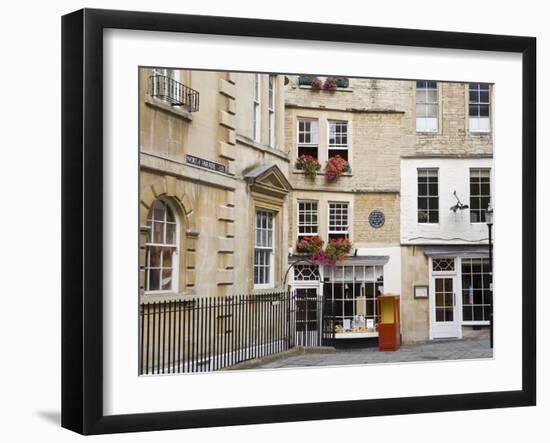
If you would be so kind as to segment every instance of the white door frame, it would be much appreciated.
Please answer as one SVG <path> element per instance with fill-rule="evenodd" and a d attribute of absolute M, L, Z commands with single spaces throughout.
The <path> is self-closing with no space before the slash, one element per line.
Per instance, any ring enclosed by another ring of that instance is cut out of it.
<path fill-rule="evenodd" d="M 455 261 L 454 271 L 433 271 L 433 259 L 429 256 L 429 340 L 440 338 L 462 338 L 462 318 L 461 275 L 459 271 L 461 267 L 460 257 L 444 257 L 445 258 L 453 258 Z M 447 333 L 441 333 L 438 329 L 435 318 L 435 278 L 451 278 L 453 282 L 453 290 L 454 306 L 453 317 L 454 321 L 450 324 L 446 324 Z"/>

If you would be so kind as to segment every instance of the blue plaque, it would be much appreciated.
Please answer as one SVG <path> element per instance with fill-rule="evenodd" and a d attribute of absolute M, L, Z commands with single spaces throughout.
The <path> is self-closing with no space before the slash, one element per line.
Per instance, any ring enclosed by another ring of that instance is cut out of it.
<path fill-rule="evenodd" d="M 372 227 L 376 229 L 380 228 L 384 225 L 385 221 L 385 217 L 383 212 L 377 209 L 374 209 L 369 215 L 369 223 Z"/>

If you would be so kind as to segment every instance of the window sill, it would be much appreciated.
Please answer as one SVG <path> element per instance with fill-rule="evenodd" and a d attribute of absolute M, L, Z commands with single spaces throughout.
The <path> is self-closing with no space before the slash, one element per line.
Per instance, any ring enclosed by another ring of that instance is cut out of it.
<path fill-rule="evenodd" d="M 490 135 L 492 131 L 490 130 L 468 130 L 469 133 L 473 135 Z"/>
<path fill-rule="evenodd" d="M 291 173 L 305 175 L 305 172 L 302 170 L 294 169 Z M 339 176 L 342 177 L 352 177 L 353 175 L 353 173 L 343 173 Z M 326 174 L 323 172 L 317 172 L 317 176 L 323 176 Z M 337 179 L 333 180 L 336 181 Z"/>
<path fill-rule="evenodd" d="M 158 302 L 184 301 L 188 300 L 190 297 L 196 295 L 189 292 L 181 292 L 163 291 L 161 292 L 148 292 L 140 293 L 139 300 L 140 304 Z"/>
<path fill-rule="evenodd" d="M 190 112 L 181 107 L 172 106 L 167 102 L 151 96 L 147 94 L 145 98 L 145 103 L 152 107 L 160 109 L 173 114 L 186 120 L 190 121 L 194 120 Z"/>
<path fill-rule="evenodd" d="M 490 326 L 490 321 L 463 321 L 462 324 L 462 326 Z"/>
<path fill-rule="evenodd" d="M 349 87 L 345 88 L 339 87 L 333 89 L 313 88 L 312 86 L 308 85 L 298 85 L 299 89 L 303 89 L 316 91 L 323 92 L 353 92 L 353 88 Z"/>
<path fill-rule="evenodd" d="M 269 287 L 254 287 L 252 291 L 252 295 L 266 295 L 276 293 L 285 292 L 285 289 L 282 287 L 278 287 L 273 286 Z"/>

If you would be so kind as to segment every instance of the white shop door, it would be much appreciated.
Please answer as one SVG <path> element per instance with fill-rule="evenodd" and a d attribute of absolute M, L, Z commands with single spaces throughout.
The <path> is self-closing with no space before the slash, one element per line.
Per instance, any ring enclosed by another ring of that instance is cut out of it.
<path fill-rule="evenodd" d="M 458 320 L 458 314 L 455 276 L 443 276 L 441 277 L 432 277 L 432 281 L 430 297 L 430 316 L 431 338 L 435 339 L 440 338 L 460 338 L 460 324 Z"/>

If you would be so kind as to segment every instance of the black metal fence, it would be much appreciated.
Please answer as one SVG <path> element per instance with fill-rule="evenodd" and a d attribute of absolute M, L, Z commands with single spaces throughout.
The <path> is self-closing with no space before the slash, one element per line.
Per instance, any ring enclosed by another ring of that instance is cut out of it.
<path fill-rule="evenodd" d="M 184 107 L 190 112 L 195 112 L 199 110 L 199 92 L 167 76 L 156 74 L 149 77 L 149 94 L 154 97 L 157 97 L 168 102 L 173 106 L 180 106 Z"/>
<path fill-rule="evenodd" d="M 245 361 L 281 352 L 297 346 L 312 347 L 330 345 L 334 343 L 335 320 L 333 314 L 332 300 L 319 298 L 316 290 L 309 288 L 288 292 L 222 297 L 208 297 L 185 300 L 146 303 L 140 305 L 140 354 L 139 371 L 140 375 L 215 371 Z"/>
<path fill-rule="evenodd" d="M 333 303 L 332 299 L 323 299 L 317 295 L 317 288 L 297 288 L 293 294 L 291 303 L 293 315 L 291 319 L 295 321 L 295 346 L 314 347 L 332 345 L 335 335 L 335 323 L 333 313 Z"/>
<path fill-rule="evenodd" d="M 139 374 L 162 374 L 215 371 L 244 361 L 284 351 L 296 345 L 296 325 L 294 296 L 289 292 L 256 295 L 245 295 L 225 297 L 209 297 L 186 300 L 146 303 L 140 305 L 140 351 Z"/>

